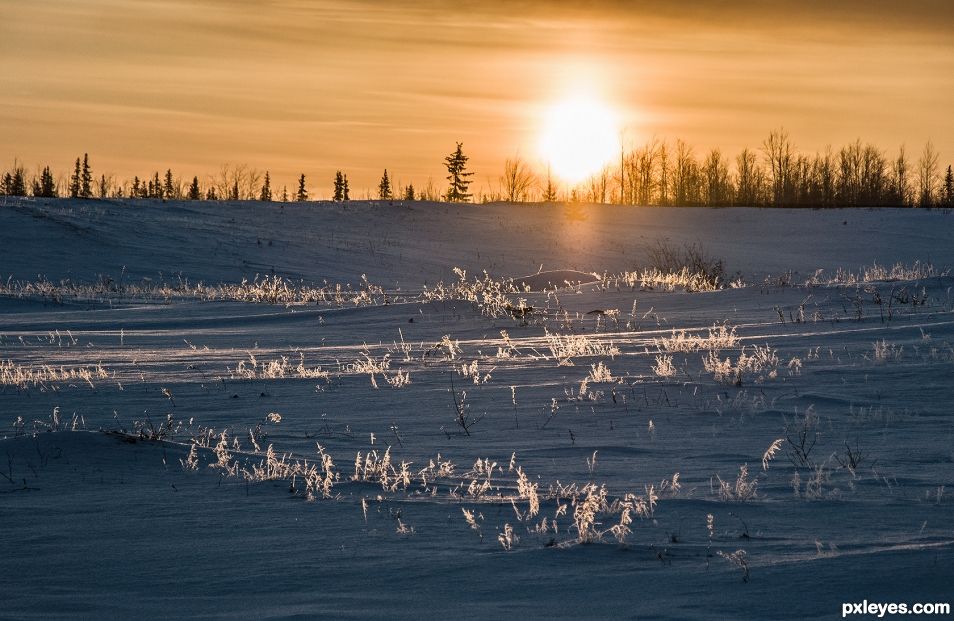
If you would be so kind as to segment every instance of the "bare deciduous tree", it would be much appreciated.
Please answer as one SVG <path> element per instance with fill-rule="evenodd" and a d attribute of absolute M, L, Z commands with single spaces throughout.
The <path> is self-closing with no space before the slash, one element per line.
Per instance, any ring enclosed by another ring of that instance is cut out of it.
<path fill-rule="evenodd" d="M 670 165 L 670 160 L 668 148 L 666 143 L 662 142 L 659 149 L 658 156 L 659 161 L 658 188 L 658 199 L 657 204 L 662 205 L 666 205 L 670 204 L 670 174 L 671 170 Z"/>
<path fill-rule="evenodd" d="M 815 173 L 817 180 L 820 206 L 830 206 L 834 205 L 835 199 L 836 175 L 833 152 L 831 146 L 828 145 L 823 155 L 816 158 Z"/>
<path fill-rule="evenodd" d="M 501 178 L 501 183 L 505 200 L 509 202 L 523 202 L 529 200 L 531 191 L 535 182 L 535 176 L 528 165 L 519 157 L 505 159 L 504 172 Z"/>
<path fill-rule="evenodd" d="M 791 203 L 792 185 L 792 168 L 794 148 L 785 129 L 771 131 L 769 137 L 763 142 L 762 149 L 769 166 L 773 205 L 779 206 Z"/>
<path fill-rule="evenodd" d="M 681 139 L 676 141 L 676 151 L 673 172 L 673 186 L 675 205 L 692 205 L 699 203 L 697 179 L 698 175 L 698 164 L 694 157 L 692 147 Z"/>
<path fill-rule="evenodd" d="M 756 153 L 745 147 L 736 157 L 736 168 L 737 182 L 736 203 L 746 206 L 756 205 L 760 199 L 761 171 L 758 165 Z"/>
<path fill-rule="evenodd" d="M 607 195 L 611 173 L 609 167 L 604 167 L 602 170 L 592 175 L 586 182 L 586 196 L 589 201 L 596 203 L 606 203 Z"/>
<path fill-rule="evenodd" d="M 925 145 L 918 163 L 918 198 L 919 204 L 923 207 L 929 207 L 935 204 L 936 190 L 938 183 L 938 166 L 939 156 L 931 141 L 928 141 Z"/>
<path fill-rule="evenodd" d="M 729 177 L 728 166 L 719 149 L 715 148 L 711 150 L 704 162 L 701 170 L 702 178 L 702 201 L 708 206 L 723 206 L 729 204 L 732 191 Z"/>
<path fill-rule="evenodd" d="M 250 167 L 246 164 L 237 164 L 225 163 L 217 176 L 210 180 L 209 185 L 214 186 L 218 196 L 234 200 L 255 200 L 261 185 L 261 174 L 255 169 Z"/>
<path fill-rule="evenodd" d="M 910 192 L 909 167 L 906 155 L 906 146 L 902 144 L 899 149 L 899 153 L 892 166 L 892 178 L 891 183 L 893 196 L 893 200 L 899 205 L 909 205 Z"/>

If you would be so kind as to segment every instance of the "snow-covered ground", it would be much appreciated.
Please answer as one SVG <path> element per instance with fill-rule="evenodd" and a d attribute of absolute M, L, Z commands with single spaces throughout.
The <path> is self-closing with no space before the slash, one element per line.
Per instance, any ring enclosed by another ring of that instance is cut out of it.
<path fill-rule="evenodd" d="M 495 618 L 837 618 L 843 602 L 950 602 L 954 565 L 954 276 L 954 215 L 936 211 L 669 209 L 377 203 L 236 204 L 9 200 L 0 203 L 0 458 L 0 569 L 4 578 L 0 617 Z M 724 288 L 689 292 L 645 271 L 663 249 L 683 249 L 688 243 L 725 262 Z"/>

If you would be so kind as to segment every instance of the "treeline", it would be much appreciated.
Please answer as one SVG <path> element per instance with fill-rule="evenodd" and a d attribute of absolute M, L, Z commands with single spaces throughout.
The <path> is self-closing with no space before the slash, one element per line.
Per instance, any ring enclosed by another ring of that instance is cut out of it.
<path fill-rule="evenodd" d="M 94 179 L 88 153 L 76 159 L 74 168 L 68 182 L 56 179 L 48 165 L 33 176 L 28 188 L 24 166 L 15 160 L 13 168 L 0 178 L 0 195 L 47 197 L 63 197 L 86 199 L 98 198 L 174 200 L 222 200 L 227 201 L 250 200 L 287 202 L 291 200 L 302 202 L 309 200 L 305 173 L 300 175 L 296 192 L 290 197 L 287 186 L 283 186 L 280 192 L 273 192 L 270 171 L 265 171 L 263 175 L 257 170 L 246 165 L 224 164 L 218 175 L 208 178 L 203 186 L 195 175 L 189 183 L 175 175 L 170 168 L 163 174 L 156 170 L 151 176 L 137 177 L 118 183 L 112 175 L 103 174 Z M 472 196 L 467 190 L 472 173 L 466 170 L 467 156 L 463 154 L 461 143 L 457 143 L 457 149 L 445 159 L 448 175 L 449 187 L 444 194 L 439 194 L 431 180 L 422 190 L 415 190 L 413 183 L 395 188 L 385 168 L 375 197 L 368 192 L 366 199 L 391 200 L 417 200 L 463 202 L 471 200 Z M 347 175 L 338 169 L 332 181 L 332 200 L 338 202 L 351 201 L 351 189 Z"/>
<path fill-rule="evenodd" d="M 938 153 L 929 141 L 914 161 L 903 146 L 891 157 L 875 145 L 857 140 L 836 150 L 830 147 L 813 154 L 799 153 L 785 130 L 772 131 L 758 149 L 745 148 L 731 159 L 715 148 L 700 156 L 682 139 L 671 143 L 656 138 L 639 147 L 620 152 L 620 159 L 579 185 L 561 188 L 548 172 L 537 172 L 521 158 L 508 159 L 496 184 L 473 195 L 469 190 L 472 174 L 460 143 L 443 161 L 448 174 L 446 190 L 440 191 L 430 179 L 423 188 L 396 184 L 385 168 L 375 194 L 367 190 L 364 199 L 469 202 L 551 202 L 558 201 L 660 206 L 899 207 L 954 207 L 954 172 L 949 164 L 941 175 Z M 184 180 L 169 170 L 118 182 L 112 175 L 94 176 L 87 153 L 77 159 L 68 178 L 54 176 L 49 165 L 37 170 L 28 181 L 24 167 L 18 162 L 0 178 L 0 194 L 18 196 L 90 198 L 134 198 L 168 200 L 215 200 L 308 201 L 307 177 L 302 173 L 292 194 L 284 185 L 279 192 L 272 189 L 270 174 L 244 165 L 225 165 L 201 184 L 197 176 Z M 348 176 L 339 169 L 330 181 L 332 201 L 352 200 Z"/>
<path fill-rule="evenodd" d="M 18 162 L 0 178 L 0 195 L 47 197 L 63 197 L 87 199 L 98 198 L 118 198 L 172 200 L 219 200 L 308 201 L 308 192 L 305 186 L 305 176 L 301 175 L 297 192 L 290 196 L 286 186 L 278 192 L 273 192 L 269 170 L 262 173 L 245 165 L 224 165 L 218 175 L 208 177 L 203 183 L 194 175 L 190 181 L 174 174 L 172 169 L 118 182 L 113 175 L 102 174 L 97 178 L 93 176 L 88 154 L 84 155 L 76 160 L 75 167 L 68 179 L 54 177 L 49 166 L 44 166 L 28 183 L 25 168 Z M 341 183 L 340 200 L 348 200 L 347 178 L 339 170 L 335 184 Z"/>
<path fill-rule="evenodd" d="M 884 207 L 954 207 L 954 174 L 950 165 L 940 175 L 939 156 L 931 141 L 926 144 L 916 161 L 912 160 L 903 146 L 891 157 L 874 145 L 857 140 L 836 150 L 829 147 L 822 152 L 812 154 L 798 153 L 786 131 L 778 130 L 771 133 L 758 150 L 746 148 L 731 159 L 715 148 L 699 157 L 691 146 L 679 139 L 672 143 L 655 139 L 637 148 L 621 152 L 620 159 L 578 186 L 557 190 L 550 174 L 538 174 L 520 158 L 507 159 L 497 187 L 484 194 L 483 199 L 509 201 L 561 200 L 632 205 L 674 206 Z"/>

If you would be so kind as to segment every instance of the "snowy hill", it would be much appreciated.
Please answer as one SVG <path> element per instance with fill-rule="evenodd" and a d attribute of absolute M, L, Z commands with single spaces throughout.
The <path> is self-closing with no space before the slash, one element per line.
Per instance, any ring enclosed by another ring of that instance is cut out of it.
<path fill-rule="evenodd" d="M 931 260 L 938 265 L 954 265 L 954 228 L 947 213 L 923 210 L 672 209 L 593 205 L 573 207 L 509 204 L 469 205 L 388 202 L 308 203 L 108 201 L 22 200 L 0 197 L 0 242 L 3 276 L 94 279 L 102 273 L 118 278 L 124 267 L 131 278 L 181 274 L 193 280 L 232 281 L 272 272 L 294 279 L 356 283 L 364 272 L 373 283 L 415 287 L 452 278 L 455 265 L 475 274 L 486 269 L 491 275 L 516 277 L 544 270 L 565 269 L 594 272 L 631 270 L 645 263 L 647 249 L 661 239 L 672 243 L 701 242 L 713 256 L 724 258 L 730 271 L 740 270 L 753 276 L 796 270 L 808 274 L 817 269 Z"/>

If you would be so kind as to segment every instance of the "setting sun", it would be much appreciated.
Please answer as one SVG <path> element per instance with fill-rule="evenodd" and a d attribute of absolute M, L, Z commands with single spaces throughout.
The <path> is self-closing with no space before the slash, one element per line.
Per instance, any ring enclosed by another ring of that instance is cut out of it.
<path fill-rule="evenodd" d="M 546 111 L 541 131 L 539 150 L 542 159 L 550 165 L 553 174 L 565 182 L 573 184 L 582 181 L 597 172 L 618 156 L 620 144 L 620 130 L 616 113 L 607 105 L 595 99 L 580 97 L 561 101 L 553 105 Z"/>

